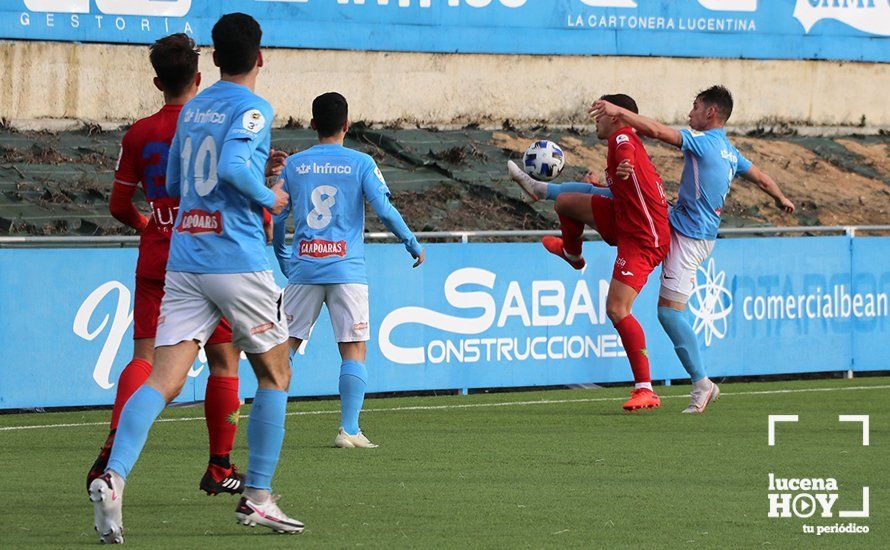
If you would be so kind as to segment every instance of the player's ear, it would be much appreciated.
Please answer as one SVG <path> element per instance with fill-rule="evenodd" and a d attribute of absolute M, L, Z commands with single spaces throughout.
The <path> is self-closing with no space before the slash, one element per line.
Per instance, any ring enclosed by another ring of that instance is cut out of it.
<path fill-rule="evenodd" d="M 195 87 L 198 88 L 200 87 L 202 79 L 202 75 L 201 72 L 197 72 L 195 78 Z"/>
<path fill-rule="evenodd" d="M 348 133 L 349 127 L 350 127 L 350 123 L 348 119 L 347 121 L 345 121 L 343 125 L 342 130 L 344 133 Z"/>
<path fill-rule="evenodd" d="M 310 126 L 313 131 L 317 131 L 316 124 L 314 118 L 310 120 Z"/>
<path fill-rule="evenodd" d="M 159 91 L 164 92 L 165 90 L 161 81 L 158 77 L 154 77 L 153 79 L 153 83 L 154 85 Z"/>
<path fill-rule="evenodd" d="M 257 67 L 260 68 L 264 66 L 264 60 L 262 51 L 258 51 L 257 63 Z"/>

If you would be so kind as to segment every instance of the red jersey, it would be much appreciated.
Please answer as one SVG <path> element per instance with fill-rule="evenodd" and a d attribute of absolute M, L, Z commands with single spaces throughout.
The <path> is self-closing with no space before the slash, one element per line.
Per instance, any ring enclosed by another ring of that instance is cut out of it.
<path fill-rule="evenodd" d="M 179 199 L 170 197 L 166 189 L 166 172 L 169 149 L 176 130 L 181 105 L 165 105 L 158 113 L 138 121 L 127 131 L 122 141 L 120 154 L 115 173 L 115 186 L 129 187 L 129 201 L 132 197 L 132 192 L 141 183 L 146 197 L 151 207 L 151 215 L 146 224 L 143 218 L 136 274 L 143 277 L 164 280 L 170 245 L 171 234 L 179 205 Z M 139 229 L 140 222 L 132 217 L 141 218 L 130 202 L 131 212 L 115 212 L 115 205 L 113 200 L 112 213 L 121 221 Z"/>
<path fill-rule="evenodd" d="M 606 170 L 607 182 L 614 196 L 615 222 L 618 238 L 630 238 L 644 246 L 656 248 L 670 244 L 670 228 L 668 218 L 668 208 L 661 179 L 650 159 L 641 140 L 631 127 L 623 127 L 611 135 L 608 140 L 607 166 Z M 616 176 L 616 169 L 623 160 L 630 160 L 634 167 L 633 175 L 624 181 Z"/>

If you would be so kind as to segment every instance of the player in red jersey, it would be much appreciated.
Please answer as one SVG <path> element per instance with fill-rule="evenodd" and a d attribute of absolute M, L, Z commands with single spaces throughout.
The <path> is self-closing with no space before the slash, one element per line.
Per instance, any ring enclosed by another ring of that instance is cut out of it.
<path fill-rule="evenodd" d="M 670 234 L 667 203 L 661 180 L 640 139 L 631 127 L 623 125 L 617 117 L 602 117 L 596 120 L 597 137 L 608 141 L 606 181 L 614 197 L 573 193 L 565 193 L 558 196 L 555 206 L 560 222 L 562 237 L 546 237 L 541 241 L 548 251 L 562 258 L 578 271 L 585 266 L 582 250 L 582 235 L 585 225 L 595 229 L 607 244 L 618 247 L 606 304 L 606 312 L 620 336 L 634 375 L 635 388 L 623 408 L 628 411 L 660 407 L 660 399 L 652 388 L 649 363 L 644 331 L 631 312 L 634 301 L 646 283 L 649 275 L 665 259 L 670 243 Z M 639 111 L 633 99 L 624 94 L 604 95 L 604 99 L 634 112 Z"/>
<path fill-rule="evenodd" d="M 154 84 L 164 95 L 165 105 L 158 113 L 138 121 L 128 130 L 123 139 L 110 202 L 110 212 L 116 219 L 141 233 L 136 272 L 134 319 L 134 355 L 120 376 L 107 439 L 88 475 L 87 486 L 105 470 L 121 411 L 129 398 L 147 379 L 152 369 L 155 338 L 164 285 L 171 235 L 180 199 L 168 196 L 165 185 L 168 154 L 182 106 L 197 93 L 202 78 L 198 70 L 198 53 L 193 40 L 184 34 L 175 34 L 158 40 L 151 48 L 150 59 L 156 74 Z M 244 490 L 241 476 L 229 458 L 234 442 L 240 405 L 238 393 L 238 366 L 240 351 L 233 346 L 231 327 L 223 320 L 208 341 L 205 350 L 210 369 L 205 398 L 205 413 L 210 443 L 210 461 L 199 487 L 210 495 L 222 492 L 240 493 Z M 133 196 L 140 182 L 151 208 L 150 217 L 143 216 L 133 204 Z M 280 172 L 282 155 L 275 155 L 276 170 Z"/>

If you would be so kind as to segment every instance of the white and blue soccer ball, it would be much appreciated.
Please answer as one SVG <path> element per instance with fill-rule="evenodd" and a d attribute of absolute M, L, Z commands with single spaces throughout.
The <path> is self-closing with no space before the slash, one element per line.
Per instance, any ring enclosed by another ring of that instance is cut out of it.
<path fill-rule="evenodd" d="M 566 158 L 564 153 L 560 147 L 555 143 L 547 140 L 540 140 L 532 144 L 526 151 L 523 157 L 523 167 L 525 172 L 537 180 L 542 181 L 550 181 L 556 178 L 561 172 L 565 166 Z"/>

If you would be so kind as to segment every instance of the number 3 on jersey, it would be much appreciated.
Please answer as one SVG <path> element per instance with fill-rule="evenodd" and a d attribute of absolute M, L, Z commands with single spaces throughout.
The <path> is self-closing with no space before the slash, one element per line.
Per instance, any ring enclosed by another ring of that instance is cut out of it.
<path fill-rule="evenodd" d="M 316 230 L 321 230 L 328 226 L 332 220 L 332 214 L 331 209 L 336 203 L 335 197 L 338 191 L 337 187 L 326 185 L 322 185 L 315 188 L 311 195 L 311 201 L 314 208 L 307 216 L 306 220 L 309 227 Z"/>
<path fill-rule="evenodd" d="M 216 186 L 218 182 L 217 170 L 218 156 L 216 144 L 213 136 L 209 135 L 204 138 L 198 149 L 195 160 L 193 177 L 195 190 L 202 197 L 207 196 Z M 189 169 L 193 148 L 191 137 L 188 137 L 183 144 L 181 152 L 182 190 L 182 196 L 188 195 L 189 190 Z M 205 166 L 209 159 L 209 170 L 205 177 Z"/>

